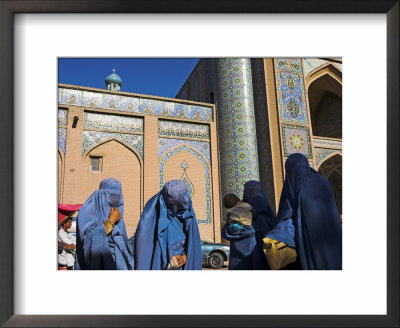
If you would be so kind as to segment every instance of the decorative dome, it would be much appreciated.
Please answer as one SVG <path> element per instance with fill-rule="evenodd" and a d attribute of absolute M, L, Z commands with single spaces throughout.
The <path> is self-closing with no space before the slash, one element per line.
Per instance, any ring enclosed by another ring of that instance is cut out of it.
<path fill-rule="evenodd" d="M 120 76 L 115 73 L 115 69 L 113 67 L 113 73 L 108 76 L 107 77 L 105 80 L 105 84 L 107 85 L 113 83 L 118 84 L 120 87 L 122 84 L 122 80 Z"/>

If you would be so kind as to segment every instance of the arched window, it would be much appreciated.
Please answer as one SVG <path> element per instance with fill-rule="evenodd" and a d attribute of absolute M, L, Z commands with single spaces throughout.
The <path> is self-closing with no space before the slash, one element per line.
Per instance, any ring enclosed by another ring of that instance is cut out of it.
<path fill-rule="evenodd" d="M 316 136 L 342 139 L 342 86 L 338 79 L 333 77 L 334 75 L 330 73 L 331 71 L 341 76 L 341 73 L 335 68 L 325 67 L 319 75 L 318 72 L 313 74 L 314 78 L 317 76 L 310 84 L 308 88 L 308 95 L 313 135 Z"/>

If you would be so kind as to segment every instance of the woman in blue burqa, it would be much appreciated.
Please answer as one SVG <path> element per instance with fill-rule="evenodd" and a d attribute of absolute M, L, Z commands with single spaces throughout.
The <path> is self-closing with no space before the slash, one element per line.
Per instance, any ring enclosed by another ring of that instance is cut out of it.
<path fill-rule="evenodd" d="M 192 203 L 185 184 L 179 180 L 171 180 L 165 184 L 161 191 L 151 198 L 146 204 L 140 219 L 135 236 L 134 253 L 136 270 L 202 270 L 202 264 L 201 241 L 195 214 L 192 207 Z"/>
<path fill-rule="evenodd" d="M 268 262 L 263 251 L 263 238 L 276 226 L 276 217 L 274 211 L 270 205 L 259 181 L 250 180 L 244 184 L 243 201 L 251 205 L 256 214 L 252 221 L 252 225 L 255 231 L 256 245 L 253 252 L 258 252 L 257 256 L 253 256 L 253 270 L 260 270 L 269 269 Z"/>
<path fill-rule="evenodd" d="M 330 183 L 322 176 L 309 166 L 307 158 L 303 154 L 296 153 L 289 156 L 285 164 L 286 175 L 280 201 L 277 218 L 279 223 L 275 229 L 268 234 L 269 239 L 280 241 L 297 250 L 297 265 L 292 268 L 307 270 L 342 270 L 342 232 L 340 220 L 333 192 Z"/>
<path fill-rule="evenodd" d="M 77 241 L 76 250 L 77 254 L 76 259 L 75 269 L 80 270 L 133 270 L 134 266 L 132 249 L 129 244 L 123 218 L 123 214 L 124 204 L 120 181 L 112 178 L 107 178 L 101 181 L 99 188 L 86 200 L 79 213 L 77 219 Z"/>

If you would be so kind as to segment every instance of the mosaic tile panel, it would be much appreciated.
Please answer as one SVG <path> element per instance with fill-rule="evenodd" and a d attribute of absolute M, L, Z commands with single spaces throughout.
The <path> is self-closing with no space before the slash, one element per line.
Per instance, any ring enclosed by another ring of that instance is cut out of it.
<path fill-rule="evenodd" d="M 282 124 L 282 136 L 283 140 L 284 156 L 286 157 L 293 153 L 300 153 L 304 155 L 311 160 L 313 158 L 312 153 L 310 137 L 309 130 L 307 127 L 297 126 L 293 126 Z"/>
<path fill-rule="evenodd" d="M 59 88 L 59 104 L 71 105 L 120 111 L 124 112 L 137 113 L 170 117 L 175 117 L 192 120 L 206 121 L 208 122 L 213 120 L 212 109 L 213 108 L 166 101 L 162 101 L 150 99 L 139 98 L 132 96 L 121 96 L 89 91 L 75 90 L 73 89 Z"/>
<path fill-rule="evenodd" d="M 165 136 L 182 137 L 198 139 L 210 139 L 209 126 L 205 125 L 190 123 L 172 121 L 162 120 L 158 120 L 158 132 L 159 136 Z"/>
<path fill-rule="evenodd" d="M 316 58 L 304 58 L 303 61 L 304 77 L 306 77 L 315 69 L 327 63 L 328 63 L 328 61 Z M 341 72 L 342 70 L 342 64 L 338 63 L 330 63 L 339 69 Z"/>
<path fill-rule="evenodd" d="M 337 153 L 338 151 L 333 149 L 315 148 L 314 149 L 315 158 L 316 164 L 317 169 L 320 165 L 325 159 L 326 158 L 333 153 Z M 340 151 L 339 151 L 340 153 L 342 152 Z"/>
<path fill-rule="evenodd" d="M 183 145 L 177 148 L 176 148 L 171 151 L 166 153 L 162 159 L 160 165 L 160 190 L 164 185 L 164 172 L 165 162 L 171 157 L 177 153 L 181 151 L 186 151 L 192 154 L 200 160 L 203 165 L 205 172 L 205 180 L 206 200 L 205 198 L 206 204 L 206 219 L 198 218 L 197 219 L 198 224 L 207 224 L 211 223 L 211 195 L 210 174 L 209 169 L 207 163 L 202 156 L 201 156 L 195 151 L 185 145 Z"/>
<path fill-rule="evenodd" d="M 281 121 L 289 123 L 308 124 L 308 119 L 305 92 L 304 81 L 302 69 L 302 63 L 301 59 L 277 59 L 275 62 L 275 70 L 278 93 L 278 101 Z"/>
<path fill-rule="evenodd" d="M 124 132 L 143 133 L 143 118 L 128 117 L 112 115 L 86 112 L 84 114 L 84 128 L 98 129 L 107 130 L 111 130 Z"/>
<path fill-rule="evenodd" d="M 58 145 L 59 149 L 64 153 L 65 156 L 66 148 L 66 143 L 67 129 L 65 128 L 58 128 Z"/>
<path fill-rule="evenodd" d="M 220 151 L 222 194 L 234 193 L 241 197 L 243 192 L 243 186 L 245 182 L 252 179 L 259 180 L 258 161 L 255 123 L 253 97 L 252 76 L 249 58 L 223 58 L 219 59 L 213 59 L 214 84 L 216 95 L 216 99 L 218 118 L 218 127 Z"/>
<path fill-rule="evenodd" d="M 68 117 L 68 110 L 64 109 L 58 109 L 58 125 L 67 125 Z"/>
<path fill-rule="evenodd" d="M 113 138 L 124 142 L 131 146 L 143 159 L 143 135 L 137 135 L 117 133 L 108 132 L 90 131 L 83 131 L 82 140 L 82 155 L 90 148 L 98 143 L 107 139 Z"/>
<path fill-rule="evenodd" d="M 321 139 L 317 138 L 313 138 L 313 143 L 315 147 L 330 148 L 338 149 L 342 149 L 342 141 L 340 140 Z"/>
<path fill-rule="evenodd" d="M 209 163 L 211 163 L 210 147 L 210 143 L 209 142 L 197 141 L 177 139 L 163 138 L 159 138 L 158 141 L 158 158 L 162 158 L 161 157 L 165 152 L 174 147 L 178 145 L 185 144 L 195 149 L 206 158 Z"/>

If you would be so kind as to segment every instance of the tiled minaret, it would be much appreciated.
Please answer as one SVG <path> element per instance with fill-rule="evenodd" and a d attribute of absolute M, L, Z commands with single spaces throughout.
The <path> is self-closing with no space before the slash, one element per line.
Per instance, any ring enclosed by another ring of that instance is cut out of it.
<path fill-rule="evenodd" d="M 259 175 L 254 107 L 251 66 L 250 58 L 219 58 L 217 59 L 209 59 L 212 63 L 212 67 L 214 79 L 213 83 L 217 115 L 219 144 L 221 187 L 222 197 L 229 193 L 233 193 L 240 197 L 242 197 L 244 183 L 249 180 L 259 180 Z"/>

